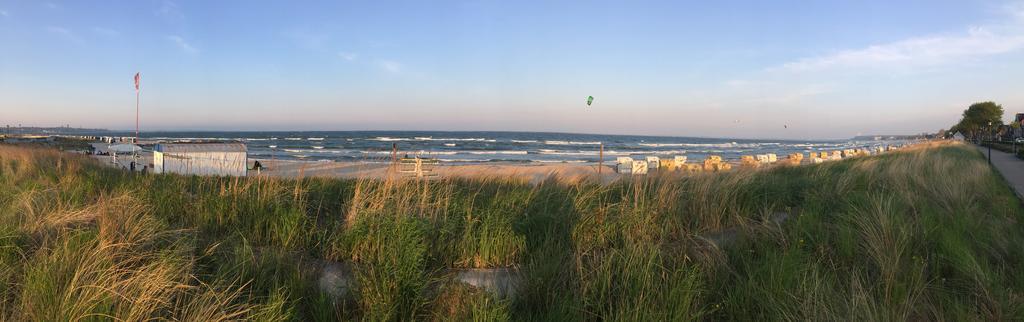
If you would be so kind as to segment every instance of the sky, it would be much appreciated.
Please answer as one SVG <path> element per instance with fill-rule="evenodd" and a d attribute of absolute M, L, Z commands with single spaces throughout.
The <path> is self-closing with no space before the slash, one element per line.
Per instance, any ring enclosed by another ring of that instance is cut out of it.
<path fill-rule="evenodd" d="M 906 134 L 937 131 L 954 124 L 970 103 L 992 100 L 1004 106 L 1007 121 L 1024 109 L 1024 2 L 966 0 L 850 1 L 248 1 L 223 0 L 49 1 L 0 0 L 0 124 L 132 129 L 135 125 L 134 73 L 141 72 L 140 119 L 142 130 L 491 130 L 752 138 L 846 138 L 861 134 Z M 586 96 L 595 96 L 593 106 L 585 106 Z"/>

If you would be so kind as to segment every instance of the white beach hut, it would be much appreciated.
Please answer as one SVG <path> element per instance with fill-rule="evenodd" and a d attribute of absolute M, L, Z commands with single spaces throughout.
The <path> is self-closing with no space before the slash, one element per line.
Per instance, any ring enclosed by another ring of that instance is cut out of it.
<path fill-rule="evenodd" d="M 648 172 L 648 166 L 647 161 L 639 160 L 632 162 L 632 169 L 630 173 L 635 175 L 640 174 L 647 174 Z"/>
<path fill-rule="evenodd" d="M 656 156 L 647 156 L 646 159 L 647 164 L 649 169 L 656 169 L 660 168 L 660 158 Z"/>
<path fill-rule="evenodd" d="M 619 157 L 616 159 L 617 165 L 617 172 L 623 174 L 627 174 L 632 172 L 633 166 L 633 159 L 629 157 Z"/>
<path fill-rule="evenodd" d="M 154 148 L 153 163 L 155 173 L 173 173 L 191 175 L 212 175 L 245 176 L 247 172 L 247 149 L 245 144 L 239 143 L 183 143 L 181 144 L 159 144 Z"/>

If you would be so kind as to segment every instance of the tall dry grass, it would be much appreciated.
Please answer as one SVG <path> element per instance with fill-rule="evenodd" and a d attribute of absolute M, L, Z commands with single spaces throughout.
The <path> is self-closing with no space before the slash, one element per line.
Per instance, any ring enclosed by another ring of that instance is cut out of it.
<path fill-rule="evenodd" d="M 360 180 L 187 177 L 168 175 L 135 176 L 103 167 L 88 159 L 47 150 L 0 146 L 0 277 L 4 282 L 0 310 L 6 320 L 102 319 L 419 320 L 704 320 L 708 319 L 867 320 L 1010 319 L 1024 318 L 1020 298 L 1024 278 L 1015 273 L 1024 265 L 1024 231 L 1019 223 L 1021 204 L 971 147 L 931 143 L 896 153 L 807 166 L 689 175 L 661 174 L 606 183 L 584 178 L 530 182 L 503 178 L 420 180 Z M 503 299 L 453 280 L 452 269 L 509 268 L 522 280 L 514 298 Z M 323 289 L 323 265 L 335 261 L 351 267 L 349 292 Z"/>

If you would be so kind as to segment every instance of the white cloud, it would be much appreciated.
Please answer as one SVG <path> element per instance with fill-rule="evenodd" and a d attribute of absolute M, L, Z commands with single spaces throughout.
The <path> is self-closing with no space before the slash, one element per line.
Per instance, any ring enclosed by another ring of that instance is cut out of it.
<path fill-rule="evenodd" d="M 45 29 L 49 32 L 60 36 L 66 39 L 75 42 L 80 43 L 84 41 L 79 37 L 72 31 L 68 29 L 63 27 L 54 26 L 50 26 Z"/>
<path fill-rule="evenodd" d="M 832 94 L 843 95 L 848 93 L 845 89 L 844 77 L 858 75 L 875 79 L 879 76 L 907 75 L 893 72 L 918 71 L 925 67 L 954 67 L 964 63 L 972 63 L 989 56 L 1020 51 L 1024 51 L 1024 19 L 1018 19 L 1024 12 L 1024 6 L 1005 6 L 998 13 L 1002 21 L 979 27 L 971 27 L 962 32 L 930 35 L 839 51 L 832 54 L 802 58 L 751 74 L 747 78 L 726 80 L 711 96 L 711 102 L 721 102 L 722 107 L 731 104 L 758 104 L 784 106 L 806 103 L 820 96 Z"/>
<path fill-rule="evenodd" d="M 340 52 L 339 51 L 338 56 L 345 60 L 350 61 L 352 61 L 358 58 L 358 54 L 349 52 Z"/>
<path fill-rule="evenodd" d="M 835 86 L 831 83 L 815 81 L 797 81 L 787 78 L 780 79 L 774 78 L 759 77 L 751 80 L 735 79 L 726 81 L 714 90 L 684 95 L 689 96 L 699 105 L 723 108 L 738 106 L 794 106 L 823 95 L 832 93 Z"/>
<path fill-rule="evenodd" d="M 808 85 L 792 86 L 771 91 L 770 94 L 763 94 L 750 100 L 751 103 L 765 104 L 784 105 L 796 104 L 813 97 L 832 92 L 832 89 L 827 84 L 806 84 Z"/>
<path fill-rule="evenodd" d="M 60 6 L 54 3 L 50 2 L 47 2 L 44 4 L 47 8 L 52 9 L 56 9 L 60 7 Z"/>
<path fill-rule="evenodd" d="M 1006 12 L 1018 19 L 1024 20 L 1024 2 L 1019 3 L 1012 3 L 1005 6 L 1004 8 Z"/>
<path fill-rule="evenodd" d="M 188 54 L 193 55 L 198 54 L 199 50 L 190 44 L 180 36 L 173 35 L 166 37 L 180 47 L 181 50 Z"/>
<path fill-rule="evenodd" d="M 401 72 L 402 68 L 402 66 L 399 62 L 388 60 L 378 60 L 377 62 L 380 67 L 385 70 L 392 73 L 397 73 Z"/>
<path fill-rule="evenodd" d="M 0 16 L 7 17 L 9 16 L 9 13 L 8 12 L 4 10 L 0 10 Z"/>
<path fill-rule="evenodd" d="M 779 70 L 800 72 L 805 71 L 817 71 L 838 68 L 865 68 L 891 66 L 896 64 L 923 65 L 948 63 L 970 58 L 1011 52 L 1024 48 L 1024 33 L 1018 32 L 1016 28 L 1001 28 L 1003 32 L 995 32 L 989 27 L 972 27 L 966 33 L 915 38 L 886 44 L 875 45 L 860 49 L 848 50 L 829 55 L 807 58 L 787 63 L 772 70 Z"/>

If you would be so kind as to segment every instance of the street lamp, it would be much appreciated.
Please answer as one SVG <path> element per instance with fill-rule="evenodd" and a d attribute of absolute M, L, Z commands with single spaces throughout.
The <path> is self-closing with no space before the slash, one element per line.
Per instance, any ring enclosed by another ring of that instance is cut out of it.
<path fill-rule="evenodd" d="M 992 130 L 991 125 L 992 127 L 992 123 L 990 120 L 988 123 L 990 135 L 990 141 L 988 147 L 988 161 L 991 166 L 991 147 L 993 143 L 992 144 L 991 136 Z"/>

